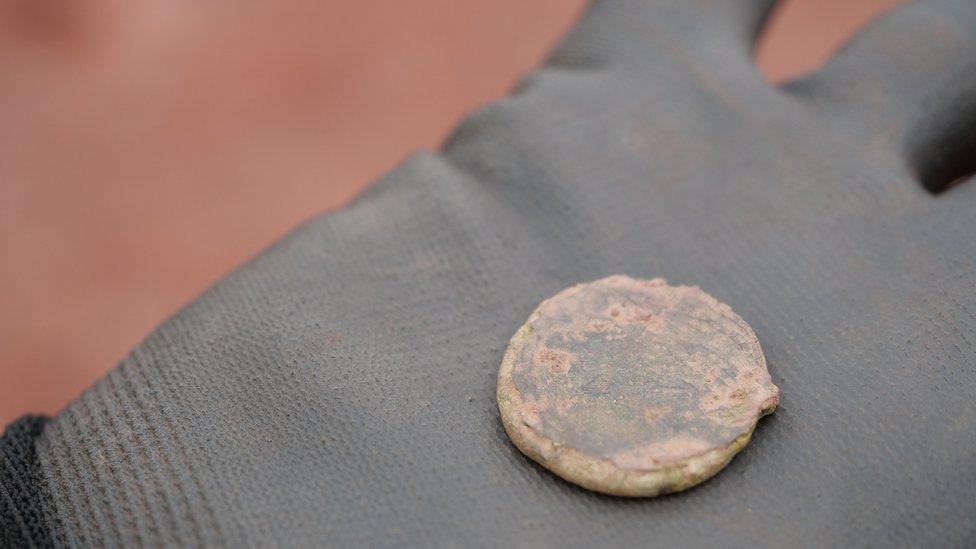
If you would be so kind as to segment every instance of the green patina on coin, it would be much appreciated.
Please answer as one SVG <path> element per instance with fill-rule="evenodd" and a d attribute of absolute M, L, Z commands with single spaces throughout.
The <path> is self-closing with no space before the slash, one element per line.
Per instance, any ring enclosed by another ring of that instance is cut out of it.
<path fill-rule="evenodd" d="M 749 440 L 759 418 L 772 412 L 778 404 L 778 388 L 771 382 L 761 348 L 752 329 L 726 305 L 694 286 L 670 286 L 662 279 L 638 280 L 625 276 L 615 276 L 569 288 L 540 304 L 511 340 L 498 375 L 497 396 L 503 424 L 510 438 L 522 452 L 563 478 L 595 491 L 624 496 L 650 496 L 683 490 L 704 481 L 722 469 Z"/>

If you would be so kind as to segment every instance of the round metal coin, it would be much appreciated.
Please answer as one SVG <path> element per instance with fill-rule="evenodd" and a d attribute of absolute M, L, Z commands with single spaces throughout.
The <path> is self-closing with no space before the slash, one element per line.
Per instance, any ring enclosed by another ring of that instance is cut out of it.
<path fill-rule="evenodd" d="M 731 308 L 694 286 L 669 286 L 663 279 L 641 280 L 619 275 L 569 288 L 541 303 L 510 341 L 498 375 L 497 398 L 502 420 L 509 437 L 522 452 L 562 478 L 594 491 L 623 496 L 651 496 L 683 490 L 702 482 L 721 470 L 748 442 L 759 418 L 772 412 L 779 402 L 778 389 L 772 382 L 755 333 Z"/>

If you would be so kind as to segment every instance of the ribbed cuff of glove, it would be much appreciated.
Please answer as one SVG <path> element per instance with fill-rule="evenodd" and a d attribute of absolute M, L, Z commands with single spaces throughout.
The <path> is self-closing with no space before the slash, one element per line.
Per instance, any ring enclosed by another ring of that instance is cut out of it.
<path fill-rule="evenodd" d="M 52 545 L 50 533 L 45 526 L 43 500 L 43 493 L 39 479 L 36 474 L 39 469 L 37 465 L 36 441 L 49 419 L 36 416 L 24 416 L 7 427 L 0 439 L 0 547 L 47 547 Z"/>

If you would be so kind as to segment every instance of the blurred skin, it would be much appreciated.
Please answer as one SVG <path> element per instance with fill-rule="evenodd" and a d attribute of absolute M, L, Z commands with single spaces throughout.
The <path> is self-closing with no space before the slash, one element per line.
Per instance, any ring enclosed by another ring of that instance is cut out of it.
<path fill-rule="evenodd" d="M 115 364 L 156 325 L 211 284 L 306 218 L 341 205 L 413 150 L 434 148 L 465 113 L 505 94 L 519 76 L 534 68 L 583 7 L 583 0 L 372 0 L 360 2 L 289 0 L 196 3 L 155 0 L 0 0 L 0 187 L 0 426 L 27 412 L 54 413 Z M 791 0 L 777 11 L 757 52 L 757 63 L 771 81 L 779 82 L 815 68 L 869 19 L 898 2 L 894 0 Z"/>

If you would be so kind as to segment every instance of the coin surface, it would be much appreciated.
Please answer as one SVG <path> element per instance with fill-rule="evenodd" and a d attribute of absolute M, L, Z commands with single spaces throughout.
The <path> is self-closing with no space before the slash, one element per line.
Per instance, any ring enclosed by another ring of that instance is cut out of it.
<path fill-rule="evenodd" d="M 772 412 L 779 403 L 779 390 L 772 382 L 755 333 L 732 309 L 695 286 L 669 286 L 664 279 L 640 280 L 618 275 L 571 287 L 542 302 L 512 338 L 498 373 L 497 398 L 502 421 L 510 438 L 522 452 L 562 478 L 594 491 L 623 496 L 652 496 L 687 489 L 711 477 L 748 443 L 759 418 Z"/>

